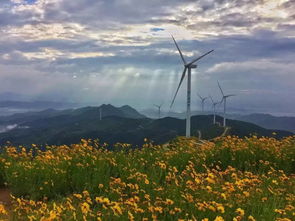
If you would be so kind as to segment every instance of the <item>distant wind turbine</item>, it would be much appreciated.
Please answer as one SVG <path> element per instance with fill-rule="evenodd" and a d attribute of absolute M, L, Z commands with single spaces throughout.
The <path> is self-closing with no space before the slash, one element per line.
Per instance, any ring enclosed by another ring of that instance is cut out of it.
<path fill-rule="evenodd" d="M 160 105 L 158 105 L 154 104 L 155 107 L 158 108 L 158 117 L 160 120 L 161 116 L 161 108 L 163 104 L 163 103 Z"/>
<path fill-rule="evenodd" d="M 202 111 L 203 113 L 204 111 L 204 105 L 207 98 L 208 100 L 208 97 L 203 97 L 199 94 L 197 94 L 201 101 Z"/>
<path fill-rule="evenodd" d="M 99 109 L 99 115 L 100 113 L 99 118 L 101 122 L 102 119 L 102 105 Z"/>
<path fill-rule="evenodd" d="M 222 101 L 218 102 L 214 102 L 213 98 L 211 97 L 213 96 L 209 96 L 212 102 L 213 112 L 214 112 L 213 121 L 214 126 L 216 123 L 216 105 L 220 104 Z"/>
<path fill-rule="evenodd" d="M 219 88 L 222 94 L 222 99 L 220 103 L 224 102 L 222 103 L 224 103 L 224 107 L 223 122 L 223 127 L 226 127 L 226 101 L 228 97 L 237 96 L 234 94 L 224 95 L 223 91 L 218 81 L 217 81 Z"/>
<path fill-rule="evenodd" d="M 187 105 L 186 124 L 186 137 L 190 137 L 191 129 L 191 125 L 190 121 L 191 117 L 191 69 L 195 68 L 198 66 L 193 63 L 197 63 L 196 62 L 204 57 L 214 51 L 215 50 L 212 50 L 197 58 L 193 60 L 189 63 L 186 62 L 180 49 L 176 41 L 172 35 L 172 37 L 174 42 L 177 48 L 182 60 L 184 65 L 184 69 L 182 74 L 181 79 L 178 86 L 170 107 L 171 109 L 173 105 L 178 92 L 181 85 L 185 76 L 187 71 L 188 71 L 187 91 Z"/>

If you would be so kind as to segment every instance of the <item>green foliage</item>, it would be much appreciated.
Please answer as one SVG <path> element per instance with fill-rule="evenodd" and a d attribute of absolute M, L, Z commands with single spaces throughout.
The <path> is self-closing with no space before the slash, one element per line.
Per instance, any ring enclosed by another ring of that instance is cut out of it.
<path fill-rule="evenodd" d="M 235 217 L 239 220 L 247 220 L 249 216 L 253 216 L 257 220 L 274 220 L 283 217 L 291 220 L 295 196 L 294 181 L 295 137 L 289 137 L 282 140 L 277 140 L 273 138 L 261 138 L 253 137 L 241 139 L 237 137 L 218 138 L 211 142 L 202 143 L 195 138 L 189 139 L 179 137 L 160 147 L 147 142 L 140 148 L 134 148 L 128 144 L 116 144 L 112 151 L 107 150 L 108 146 L 100 144 L 96 141 L 84 140 L 79 144 L 68 146 L 57 146 L 47 147 L 45 151 L 41 151 L 34 145 L 30 151 L 22 148 L 7 147 L 1 156 L 2 182 L 7 184 L 15 197 L 14 208 L 14 220 L 21 220 L 20 215 L 26 220 L 33 217 L 37 220 L 56 216 L 62 219 L 93 220 L 100 218 L 104 220 L 132 220 L 132 216 L 137 220 L 155 217 L 160 220 L 197 219 L 219 220 L 215 217 L 222 216 L 224 220 L 231 220 Z"/>

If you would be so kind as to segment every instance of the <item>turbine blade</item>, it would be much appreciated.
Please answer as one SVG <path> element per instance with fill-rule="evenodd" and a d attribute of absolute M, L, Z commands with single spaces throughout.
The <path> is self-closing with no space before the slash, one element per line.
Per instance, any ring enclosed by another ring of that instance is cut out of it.
<path fill-rule="evenodd" d="M 211 95 L 209 96 L 213 104 L 214 104 L 214 101 Z"/>
<path fill-rule="evenodd" d="M 224 94 L 222 89 L 219 83 L 219 81 L 217 81 L 219 88 L 224 98 Z"/>
<path fill-rule="evenodd" d="M 175 94 L 172 102 L 170 106 L 170 108 L 173 106 L 174 102 L 180 87 L 185 76 L 187 69 L 187 67 L 185 67 L 181 77 L 181 79 L 178 86 Z"/>
<path fill-rule="evenodd" d="M 178 50 L 182 60 L 184 64 L 185 66 L 186 64 L 186 62 L 180 49 L 176 41 L 172 35 L 171 35 L 176 46 Z"/>
<path fill-rule="evenodd" d="M 202 100 L 203 100 L 202 96 L 198 93 L 197 92 L 198 97 Z"/>
<path fill-rule="evenodd" d="M 204 57 L 209 54 L 213 52 L 215 50 L 212 50 L 199 57 L 195 59 L 191 62 L 188 64 L 188 66 L 191 65 Z"/>
<path fill-rule="evenodd" d="M 232 94 L 224 96 L 227 98 L 227 97 L 238 96 L 234 94 Z"/>

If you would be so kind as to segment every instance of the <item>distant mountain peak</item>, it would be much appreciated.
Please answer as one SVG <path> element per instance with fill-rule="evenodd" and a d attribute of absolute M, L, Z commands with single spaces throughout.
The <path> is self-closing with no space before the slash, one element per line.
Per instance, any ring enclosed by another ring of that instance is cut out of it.
<path fill-rule="evenodd" d="M 99 115 L 100 108 L 101 110 L 102 117 L 107 117 L 114 116 L 124 118 L 129 118 L 133 119 L 146 118 L 145 116 L 141 114 L 136 110 L 130 106 L 129 105 L 125 105 L 121 107 L 116 107 L 110 104 L 103 104 L 99 106 L 91 106 L 80 108 L 77 109 L 73 111 L 75 115 L 82 115 L 87 113 L 89 115 L 93 115 L 93 117 L 98 117 Z"/>
<path fill-rule="evenodd" d="M 132 106 L 126 105 L 124 105 L 119 108 L 126 108 L 135 109 L 131 107 Z"/>
<path fill-rule="evenodd" d="M 124 105 L 119 108 L 127 117 L 132 118 L 145 118 L 147 117 L 141 114 L 135 109 L 128 105 Z"/>
<path fill-rule="evenodd" d="M 116 107 L 110 104 L 103 104 L 100 106 L 98 107 L 109 107 L 116 108 Z"/>

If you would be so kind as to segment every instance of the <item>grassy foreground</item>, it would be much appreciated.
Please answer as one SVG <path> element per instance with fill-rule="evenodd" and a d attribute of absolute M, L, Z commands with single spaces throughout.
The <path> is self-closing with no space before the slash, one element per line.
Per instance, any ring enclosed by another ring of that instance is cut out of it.
<path fill-rule="evenodd" d="M 113 151 L 108 151 L 106 145 L 102 145 L 95 141 L 82 140 L 80 144 L 68 146 L 55 146 L 47 147 L 47 151 L 41 152 L 34 144 L 30 149 L 8 146 L 3 148 L 0 157 L 0 184 L 9 188 L 13 196 L 12 206 L 8 207 L 0 203 L 0 219 L 17 220 L 100 220 L 200 220 L 207 221 L 238 220 L 265 220 L 290 221 L 295 219 L 295 136 L 279 140 L 272 138 L 259 138 L 255 137 L 240 139 L 236 137 L 224 137 L 201 145 L 194 139 L 179 138 L 164 146 L 155 146 L 148 142 L 139 149 L 132 149 L 128 144 L 118 144 Z"/>

